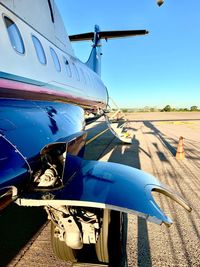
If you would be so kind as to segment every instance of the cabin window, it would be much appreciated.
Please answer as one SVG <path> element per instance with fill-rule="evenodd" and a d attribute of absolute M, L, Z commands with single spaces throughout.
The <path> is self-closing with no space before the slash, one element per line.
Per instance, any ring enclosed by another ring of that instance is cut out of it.
<path fill-rule="evenodd" d="M 51 56 L 52 56 L 56 70 L 59 72 L 61 72 L 61 68 L 59 60 L 57 55 L 54 49 L 50 47 Z"/>
<path fill-rule="evenodd" d="M 7 29 L 7 30 L 12 47 L 13 47 L 18 53 L 23 54 L 25 53 L 25 49 L 24 44 L 22 38 L 22 37 L 18 28 L 14 22 L 12 20 L 5 16 L 4 19 Z"/>
<path fill-rule="evenodd" d="M 72 75 L 72 74 L 69 61 L 66 59 L 67 58 L 63 56 L 63 59 L 67 73 L 67 74 L 70 78 Z"/>
<path fill-rule="evenodd" d="M 33 35 L 32 34 L 32 38 L 35 49 L 38 59 L 41 64 L 45 65 L 47 62 L 44 50 L 42 45 L 39 39 Z"/>

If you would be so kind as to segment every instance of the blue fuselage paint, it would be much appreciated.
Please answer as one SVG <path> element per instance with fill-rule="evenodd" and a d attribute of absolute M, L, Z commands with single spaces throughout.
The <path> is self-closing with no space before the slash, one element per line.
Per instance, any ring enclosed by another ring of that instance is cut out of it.
<path fill-rule="evenodd" d="M 26 179 L 29 179 L 31 170 L 32 172 L 40 158 L 40 151 L 48 144 L 67 140 L 72 136 L 84 130 L 84 114 L 82 108 L 69 104 L 50 102 L 4 99 L 0 99 L 1 112 L 0 125 L 0 136 L 1 134 L 0 143 L 0 187 L 16 184 L 16 180 L 21 180 L 19 184 L 23 184 Z"/>

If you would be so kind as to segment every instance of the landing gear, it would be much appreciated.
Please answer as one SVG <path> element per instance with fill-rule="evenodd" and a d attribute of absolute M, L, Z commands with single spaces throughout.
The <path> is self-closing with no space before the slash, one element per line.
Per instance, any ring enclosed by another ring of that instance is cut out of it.
<path fill-rule="evenodd" d="M 121 246 L 121 236 L 122 222 L 123 224 L 122 217 L 122 213 L 105 209 L 103 212 L 102 223 L 99 236 L 96 244 L 84 245 L 81 250 L 73 249 L 71 247 L 67 246 L 66 242 L 62 241 L 58 238 L 57 238 L 55 234 L 56 227 L 52 222 L 51 229 L 51 237 L 53 250 L 57 257 L 62 260 L 74 262 L 78 262 L 97 263 L 95 264 L 102 263 L 109 264 L 110 267 L 116 267 L 120 266 L 121 252 L 122 251 Z"/>

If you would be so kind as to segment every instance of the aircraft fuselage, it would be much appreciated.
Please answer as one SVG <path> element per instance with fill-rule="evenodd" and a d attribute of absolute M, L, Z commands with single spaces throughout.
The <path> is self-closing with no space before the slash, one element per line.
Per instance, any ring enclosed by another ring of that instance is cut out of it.
<path fill-rule="evenodd" d="M 50 11 L 49 2 L 37 0 L 32 2 L 24 0 L 16 2 L 17 1 L 0 1 L 0 11 L 2 15 L 0 20 L 1 36 L 0 43 L 1 51 L 0 74 L 0 96 L 8 98 L 21 98 L 42 100 L 59 101 L 77 104 L 83 107 L 98 109 L 97 108 L 105 109 L 107 104 L 107 90 L 98 75 L 89 68 L 74 55 L 71 45 L 61 19 L 55 5 L 50 6 L 54 9 L 54 21 L 50 15 Z"/>

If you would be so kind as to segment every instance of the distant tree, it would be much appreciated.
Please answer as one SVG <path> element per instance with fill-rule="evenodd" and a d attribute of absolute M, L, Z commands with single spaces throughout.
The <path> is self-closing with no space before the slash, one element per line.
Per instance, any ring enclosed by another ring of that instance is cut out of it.
<path fill-rule="evenodd" d="M 190 111 L 198 111 L 198 107 L 196 106 L 191 106 Z"/>
<path fill-rule="evenodd" d="M 162 110 L 162 111 L 167 112 L 173 111 L 172 110 L 172 109 L 170 105 L 166 105 Z"/>
<path fill-rule="evenodd" d="M 179 108 L 178 111 L 188 111 L 188 109 L 186 108 Z"/>

